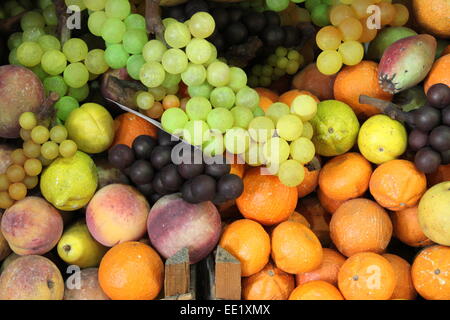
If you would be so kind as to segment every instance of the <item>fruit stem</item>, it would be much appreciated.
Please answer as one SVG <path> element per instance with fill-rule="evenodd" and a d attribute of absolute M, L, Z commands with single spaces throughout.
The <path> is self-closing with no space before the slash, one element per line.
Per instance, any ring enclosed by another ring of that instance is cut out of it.
<path fill-rule="evenodd" d="M 315 156 L 312 161 L 305 165 L 308 170 L 311 171 L 316 171 L 321 169 L 321 165 L 320 161 L 317 156 Z"/>
<path fill-rule="evenodd" d="M 160 40 L 165 43 L 164 36 L 164 26 L 161 18 L 160 0 L 146 0 L 145 16 L 147 23 L 147 29 L 148 33 L 153 34 Z"/>
<path fill-rule="evenodd" d="M 133 89 L 137 91 L 147 91 L 147 87 L 144 86 L 141 82 L 130 80 L 125 80 L 117 78 L 117 77 L 112 76 L 108 78 L 111 81 L 116 85 L 123 89 Z"/>
<path fill-rule="evenodd" d="M 67 26 L 67 22 L 69 15 L 67 11 L 67 7 L 64 0 L 53 0 L 58 18 L 58 23 L 57 28 L 60 41 L 62 45 L 68 40 L 71 38 L 71 31 Z"/>
<path fill-rule="evenodd" d="M 412 114 L 404 111 L 397 105 L 391 102 L 371 97 L 364 95 L 360 95 L 359 99 L 359 103 L 364 104 L 368 104 L 373 106 L 377 108 L 384 114 L 395 120 L 408 123 L 409 125 L 413 125 Z"/>
<path fill-rule="evenodd" d="M 225 54 L 225 57 L 230 64 L 234 66 L 242 68 L 246 67 L 251 60 L 255 58 L 259 49 L 263 47 L 263 43 L 260 38 L 256 36 L 251 36 L 247 42 L 239 45 L 235 45 L 230 47 Z"/>
<path fill-rule="evenodd" d="M 8 35 L 12 33 L 13 33 L 18 26 L 23 15 L 29 11 L 25 11 L 15 16 L 7 18 L 0 20 L 0 33 Z"/>
<path fill-rule="evenodd" d="M 67 254 L 71 249 L 71 246 L 69 245 L 65 245 L 64 244 L 63 249 Z"/>

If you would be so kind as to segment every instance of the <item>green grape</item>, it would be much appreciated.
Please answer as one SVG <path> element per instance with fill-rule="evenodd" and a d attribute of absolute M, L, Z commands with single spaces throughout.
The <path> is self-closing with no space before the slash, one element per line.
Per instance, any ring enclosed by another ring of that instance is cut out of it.
<path fill-rule="evenodd" d="M 253 74 L 257 76 L 261 76 L 262 74 L 262 70 L 263 66 L 261 65 L 256 65 L 254 66 L 253 67 L 251 71 L 252 73 Z M 277 57 L 274 54 L 275 58 Z"/>
<path fill-rule="evenodd" d="M 250 143 L 250 136 L 247 130 L 240 127 L 234 127 L 226 131 L 224 138 L 224 142 L 226 150 L 232 154 L 242 154 L 248 150 Z"/>
<path fill-rule="evenodd" d="M 280 58 L 277 61 L 276 67 L 277 67 L 281 69 L 286 69 L 287 66 L 289 62 L 288 58 L 284 57 Z"/>
<path fill-rule="evenodd" d="M 170 17 L 168 18 L 164 18 L 162 21 L 163 24 L 166 29 L 167 27 L 170 23 L 177 22 L 179 22 L 175 19 Z"/>
<path fill-rule="evenodd" d="M 289 60 L 293 60 L 300 61 L 301 55 L 297 50 L 289 50 L 288 54 L 287 56 Z"/>
<path fill-rule="evenodd" d="M 127 63 L 127 71 L 130 76 L 134 79 L 136 80 L 140 80 L 140 71 L 142 67 L 145 63 L 145 61 L 142 55 L 133 55 L 128 58 Z"/>
<path fill-rule="evenodd" d="M 170 133 L 179 135 L 182 134 L 182 130 L 188 121 L 188 117 L 182 109 L 178 108 L 172 108 L 165 110 L 161 118 L 161 124 L 164 129 L 165 130 Z"/>
<path fill-rule="evenodd" d="M 61 142 L 59 146 L 59 152 L 62 157 L 67 158 L 71 157 L 75 155 L 78 149 L 78 147 L 76 143 L 74 141 L 70 140 L 65 140 Z"/>
<path fill-rule="evenodd" d="M 131 29 L 131 30 L 127 30 L 123 36 L 123 45 L 126 51 L 131 54 L 140 54 L 142 51 L 144 46 L 147 42 L 148 41 L 148 37 L 145 29 Z"/>
<path fill-rule="evenodd" d="M 3 5 L 3 7 L 7 15 L 10 15 L 11 10 L 15 7 L 19 6 L 19 3 L 15 0 L 7 0 Z"/>
<path fill-rule="evenodd" d="M 105 8 L 106 0 L 83 0 L 86 7 L 88 9 L 92 11 L 97 11 L 102 10 Z"/>
<path fill-rule="evenodd" d="M 341 68 L 343 63 L 342 56 L 342 55 L 337 52 L 338 51 L 330 50 L 326 50 L 322 52 L 321 52 L 317 58 L 316 64 L 319 71 L 324 74 L 327 75 L 331 75 L 336 74 Z"/>
<path fill-rule="evenodd" d="M 249 124 L 254 117 L 253 113 L 252 112 L 249 108 L 238 106 L 235 107 L 231 109 L 231 113 L 233 114 L 234 120 L 234 126 L 246 129 L 248 128 Z"/>
<path fill-rule="evenodd" d="M 159 86 L 159 87 L 151 88 L 148 89 L 148 92 L 151 93 L 156 101 L 162 101 L 167 94 L 165 87 Z"/>
<path fill-rule="evenodd" d="M 168 50 L 163 54 L 162 61 L 162 65 L 167 72 L 174 74 L 180 74 L 184 72 L 187 68 L 188 66 L 188 59 L 184 51 L 180 49 L 175 49 L 173 48 Z"/>
<path fill-rule="evenodd" d="M 104 58 L 109 67 L 113 68 L 114 69 L 119 69 L 125 67 L 127 63 L 129 56 L 129 55 L 124 48 L 122 44 L 113 44 L 109 46 L 108 46 L 105 51 Z"/>
<path fill-rule="evenodd" d="M 57 26 L 58 22 L 58 19 L 55 6 L 54 4 L 48 6 L 43 10 L 43 14 L 42 12 L 45 21 L 48 26 Z"/>
<path fill-rule="evenodd" d="M 90 89 L 89 91 L 89 86 L 90 85 L 86 84 L 85 85 L 79 88 L 75 88 L 71 87 L 68 89 L 68 95 L 74 98 L 79 102 L 86 100 L 89 95 Z"/>
<path fill-rule="evenodd" d="M 278 77 L 281 77 L 285 75 L 286 73 L 287 72 L 283 69 L 281 69 L 277 67 L 275 67 L 274 70 L 274 75 Z"/>
<path fill-rule="evenodd" d="M 109 19 L 110 18 L 116 18 L 122 20 L 129 16 L 131 12 L 131 8 L 130 4 L 128 0 L 107 0 L 105 4 L 105 12 Z"/>
<path fill-rule="evenodd" d="M 313 159 L 315 155 L 315 147 L 312 141 L 305 137 L 300 137 L 291 143 L 290 148 L 290 154 L 293 159 L 301 163 L 301 164 L 305 164 L 311 162 Z"/>
<path fill-rule="evenodd" d="M 261 107 L 257 106 L 253 111 L 253 115 L 256 117 L 265 116 L 265 112 L 264 111 Z"/>
<path fill-rule="evenodd" d="M 146 62 L 142 67 L 140 71 L 140 79 L 143 84 L 150 88 L 154 88 L 160 86 L 163 82 L 165 79 L 165 74 L 166 74 L 163 67 L 160 63 L 156 62 Z"/>
<path fill-rule="evenodd" d="M 187 102 L 186 107 L 186 113 L 188 116 L 190 120 L 206 120 L 209 112 L 213 109 L 212 108 L 210 101 L 206 98 L 202 97 L 193 97 Z"/>
<path fill-rule="evenodd" d="M 60 143 L 67 139 L 68 135 L 68 131 L 67 130 L 64 126 L 60 125 L 57 125 L 50 129 L 50 138 L 53 142 L 58 143 Z"/>
<path fill-rule="evenodd" d="M 167 50 L 166 45 L 165 47 L 164 43 L 159 40 L 153 39 L 148 42 L 144 45 L 142 54 L 143 54 L 144 59 L 148 62 L 152 61 L 161 62 L 163 55 Z"/>
<path fill-rule="evenodd" d="M 265 159 L 272 165 L 278 165 L 288 159 L 290 152 L 290 148 L 288 143 L 284 139 L 277 137 L 273 137 L 268 140 L 264 146 L 263 150 Z"/>
<path fill-rule="evenodd" d="M 308 95 L 298 95 L 293 101 L 291 105 L 291 112 L 297 115 L 301 118 L 302 121 L 308 121 L 312 119 L 316 115 L 317 111 L 317 103 L 314 98 Z"/>
<path fill-rule="evenodd" d="M 32 67 L 29 69 L 38 76 L 41 81 L 45 81 L 43 80 L 49 76 L 44 70 L 43 70 L 41 65 L 36 65 L 38 66 Z"/>
<path fill-rule="evenodd" d="M 39 13 L 35 11 L 29 11 L 23 15 L 20 21 L 21 27 L 23 31 L 35 27 L 40 28 L 44 28 L 45 26 L 45 21 L 43 16 Z"/>
<path fill-rule="evenodd" d="M 264 157 L 263 148 L 264 144 L 260 144 L 255 142 L 252 140 L 247 151 L 244 154 L 244 159 L 247 164 L 253 166 L 260 166 L 265 164 L 266 163 L 266 159 Z"/>
<path fill-rule="evenodd" d="M 210 98 L 210 95 L 213 89 L 213 88 L 209 83 L 205 82 L 203 84 L 196 86 L 189 86 L 188 88 L 188 92 L 190 96 L 191 97 L 195 97 L 199 96 L 204 97 L 208 99 Z"/>
<path fill-rule="evenodd" d="M 210 43 L 206 40 L 204 39 L 193 38 L 189 43 L 186 48 L 186 54 L 190 61 L 196 64 L 203 64 L 207 62 L 210 58 L 212 54 L 212 47 Z"/>
<path fill-rule="evenodd" d="M 84 62 L 85 65 L 88 71 L 93 74 L 102 74 L 106 72 L 107 71 L 109 67 L 105 60 L 105 51 L 100 49 L 95 49 L 90 51 L 89 51 Z"/>
<path fill-rule="evenodd" d="M 210 98 L 212 105 L 215 108 L 223 108 L 230 109 L 234 106 L 235 100 L 235 95 L 232 89 L 228 87 L 219 87 L 214 89 L 211 93 Z"/>
<path fill-rule="evenodd" d="M 46 34 L 54 36 L 58 36 L 57 27 L 58 26 L 46 26 L 44 29 L 46 33 Z"/>
<path fill-rule="evenodd" d="M 258 106 L 259 106 L 259 94 L 253 89 L 248 87 L 244 87 L 237 92 L 236 97 L 236 105 L 239 106 L 243 106 L 248 108 L 252 110 Z"/>
<path fill-rule="evenodd" d="M 83 1 L 85 0 L 65 0 L 66 5 L 68 8 L 72 6 L 75 7 L 77 7 L 76 11 L 81 11 L 85 9 L 86 9 L 86 7 Z"/>
<path fill-rule="evenodd" d="M 315 6 L 311 13 L 311 19 L 314 24 L 321 27 L 327 26 L 331 24 L 330 22 L 329 15 L 330 7 L 326 4 L 322 4 Z"/>
<path fill-rule="evenodd" d="M 38 40 L 39 45 L 40 45 L 44 52 L 46 51 L 53 50 L 59 50 L 61 49 L 61 45 L 59 39 L 51 35 L 42 35 Z"/>
<path fill-rule="evenodd" d="M 48 160 L 52 160 L 56 159 L 59 155 L 59 148 L 58 144 L 52 141 L 48 141 L 43 144 L 41 148 L 41 156 Z"/>
<path fill-rule="evenodd" d="M 68 87 L 64 80 L 61 76 L 52 76 L 45 78 L 43 82 L 45 90 L 47 95 L 51 92 L 55 92 L 61 97 L 65 96 L 67 92 L 68 88 Z"/>
<path fill-rule="evenodd" d="M 255 88 L 259 86 L 259 80 L 258 76 L 252 75 L 248 78 L 248 86 L 249 86 L 253 88 Z"/>
<path fill-rule="evenodd" d="M 10 51 L 8 58 L 8 60 L 11 65 L 15 65 L 22 66 L 22 65 L 19 61 L 17 57 L 17 49 L 14 49 Z"/>
<path fill-rule="evenodd" d="M 56 114 L 59 119 L 63 121 L 66 121 L 69 116 L 71 112 L 79 107 L 79 102 L 74 98 L 70 96 L 65 96 L 55 103 Z"/>
<path fill-rule="evenodd" d="M 64 80 L 68 86 L 75 88 L 79 88 L 83 86 L 88 82 L 89 78 L 89 72 L 83 63 L 77 62 L 78 63 L 73 63 L 68 65 L 64 71 L 63 76 Z"/>
<path fill-rule="evenodd" d="M 213 157 L 217 155 L 221 155 L 225 152 L 224 139 L 222 133 L 221 133 L 217 130 L 211 129 L 209 133 L 209 139 L 205 142 L 203 143 L 202 147 L 202 151 L 205 155 L 209 157 Z"/>
<path fill-rule="evenodd" d="M 43 55 L 41 61 L 41 65 L 44 71 L 50 75 L 56 76 L 64 72 L 67 66 L 67 62 L 66 57 L 61 51 L 52 49 L 53 50 L 46 51 Z"/>
<path fill-rule="evenodd" d="M 151 93 L 143 91 L 142 91 L 138 93 L 136 97 L 136 102 L 139 108 L 143 110 L 147 110 L 151 109 L 155 101 L 155 99 Z"/>
<path fill-rule="evenodd" d="M 189 120 L 185 125 L 183 129 L 183 137 L 186 141 L 192 145 L 196 146 L 200 146 L 204 143 L 209 140 L 209 132 L 210 128 L 206 122 L 202 120 Z"/>
<path fill-rule="evenodd" d="M 104 40 L 109 43 L 113 44 L 117 44 L 121 42 L 126 31 L 126 27 L 124 22 L 119 19 L 115 18 L 107 18 L 104 22 L 101 28 L 101 35 Z"/>
<path fill-rule="evenodd" d="M 230 80 L 228 85 L 234 92 L 238 92 L 240 89 L 244 88 L 247 84 L 247 76 L 245 72 L 241 68 L 235 67 L 231 67 L 230 70 Z"/>
<path fill-rule="evenodd" d="M 341 54 L 343 63 L 346 65 L 352 66 L 357 64 L 361 62 L 363 58 L 364 54 L 364 47 L 360 42 L 356 41 L 347 41 L 339 45 L 338 52 Z"/>
<path fill-rule="evenodd" d="M 37 159 L 28 159 L 24 164 L 24 168 L 25 172 L 27 175 L 32 177 L 37 176 L 42 172 L 42 162 Z M 42 151 L 42 146 L 41 148 L 41 153 Z"/>
<path fill-rule="evenodd" d="M 312 139 L 313 135 L 314 135 L 314 131 L 312 126 L 310 122 L 309 123 L 308 121 L 303 123 L 304 126 L 303 127 L 302 137 L 304 137 L 308 139 Z"/>
<path fill-rule="evenodd" d="M 217 87 L 227 86 L 230 81 L 230 69 L 228 65 L 222 62 L 218 61 L 217 61 L 210 64 L 207 69 L 207 80 L 212 86 Z"/>
<path fill-rule="evenodd" d="M 87 44 L 83 40 L 76 38 L 72 38 L 64 43 L 63 48 L 63 52 L 66 56 L 68 61 L 72 63 L 79 62 L 85 59 L 88 53 L 88 48 Z"/>
<path fill-rule="evenodd" d="M 164 33 L 164 37 L 168 45 L 174 48 L 183 48 L 188 45 L 191 40 L 191 34 L 188 28 L 185 24 L 179 22 L 175 23 L 175 22 L 169 24 L 166 29 Z"/>
<path fill-rule="evenodd" d="M 254 141 L 258 142 L 263 143 L 270 139 L 273 135 L 275 131 L 275 126 L 271 118 L 264 116 L 258 116 L 253 119 L 249 124 L 248 129 L 250 136 Z"/>
<path fill-rule="evenodd" d="M 288 53 L 288 49 L 284 47 L 280 47 L 282 46 L 276 48 L 275 54 L 277 57 L 278 58 L 286 57 L 286 56 Z"/>
<path fill-rule="evenodd" d="M 267 8 L 273 11 L 275 11 L 277 12 L 285 10 L 288 6 L 290 2 L 289 0 L 266 0 L 266 4 Z"/>
<path fill-rule="evenodd" d="M 197 12 L 190 18 L 189 23 L 189 29 L 191 33 L 194 37 L 203 39 L 208 37 L 214 33 L 215 27 L 215 22 L 213 17 L 209 13 L 205 12 Z"/>
<path fill-rule="evenodd" d="M 11 35 L 8 39 L 7 44 L 7 45 L 10 51 L 18 47 L 22 44 L 22 37 L 23 33 L 21 32 L 16 32 L 12 34 Z"/>
<path fill-rule="evenodd" d="M 50 135 L 49 134 L 49 130 L 45 127 L 41 125 L 37 125 L 39 126 L 35 126 L 31 131 L 31 138 L 34 143 L 38 144 L 42 144 L 48 141 Z"/>
<path fill-rule="evenodd" d="M 162 87 L 167 88 L 165 89 L 177 87 L 181 80 L 181 76 L 180 74 L 176 74 L 166 73 L 166 74 L 163 84 L 162 82 Z"/>
<path fill-rule="evenodd" d="M 39 157 L 41 145 L 34 143 L 31 139 L 31 131 L 30 134 L 30 139 L 24 142 L 23 144 L 23 148 L 25 156 L 29 158 L 35 158 Z"/>
<path fill-rule="evenodd" d="M 37 124 L 37 119 L 36 115 L 32 112 L 25 112 L 21 114 L 19 118 L 19 124 L 21 127 L 22 128 L 26 130 L 32 130 Z"/>
<path fill-rule="evenodd" d="M 278 121 L 282 116 L 290 114 L 290 109 L 288 105 L 280 102 L 276 102 L 269 106 L 269 107 L 266 112 L 266 116 L 267 116 L 272 119 L 272 120 L 276 126 L 278 122 Z"/>
<path fill-rule="evenodd" d="M 88 28 L 91 33 L 96 36 L 101 36 L 102 34 L 102 28 L 104 24 L 107 19 L 107 17 L 104 11 L 96 11 L 91 14 L 88 19 Z"/>
<path fill-rule="evenodd" d="M 278 119 L 276 127 L 278 135 L 282 138 L 287 141 L 292 141 L 300 137 L 303 131 L 303 124 L 301 119 L 297 115 L 291 114 L 287 114 L 289 115 L 284 115 Z"/>
<path fill-rule="evenodd" d="M 179 89 L 179 85 L 178 84 L 167 88 L 166 87 L 167 93 L 167 94 L 172 95 L 176 95 L 178 93 Z"/>
<path fill-rule="evenodd" d="M 323 2 L 320 0 L 306 0 L 305 5 L 306 9 L 310 12 L 312 12 L 315 7 L 320 5 Z"/>
<path fill-rule="evenodd" d="M 31 140 L 31 130 L 26 130 L 22 128 L 20 130 L 20 136 L 23 141 L 27 141 Z"/>
<path fill-rule="evenodd" d="M 271 85 L 272 81 L 271 77 L 269 76 L 262 76 L 261 78 L 260 76 L 259 82 L 260 86 L 265 87 L 269 87 Z"/>
<path fill-rule="evenodd" d="M 270 77 L 272 75 L 273 71 L 273 67 L 266 65 L 264 67 L 263 65 L 262 72 L 262 76 Z"/>
<path fill-rule="evenodd" d="M 298 61 L 294 60 L 289 60 L 286 67 L 286 73 L 290 75 L 294 75 L 299 69 L 300 65 Z"/>
<path fill-rule="evenodd" d="M 181 78 L 186 85 L 191 86 L 197 86 L 202 84 L 206 79 L 206 70 L 204 66 L 199 64 L 189 63 L 188 66 L 185 71 L 181 74 Z"/>
<path fill-rule="evenodd" d="M 37 65 L 41 62 L 42 54 L 43 56 L 43 51 L 39 45 L 40 44 L 38 44 L 34 42 L 23 42 L 17 49 L 17 58 L 21 65 L 28 67 L 33 67 Z"/>
<path fill-rule="evenodd" d="M 214 109 L 207 115 L 207 122 L 209 126 L 211 129 L 215 129 L 221 132 L 221 133 L 225 133 L 226 131 L 227 130 L 232 128 L 234 123 L 234 117 L 230 110 L 224 108 L 219 107 Z"/>
<path fill-rule="evenodd" d="M 277 64 L 278 59 L 279 57 L 275 54 L 270 55 L 267 59 L 267 63 L 270 67 L 271 66 L 275 67 Z M 261 66 L 261 70 L 262 72 L 262 67 L 264 66 Z M 258 74 L 258 75 L 262 75 L 260 74 L 262 73 Z"/>
<path fill-rule="evenodd" d="M 280 182 L 289 187 L 295 187 L 299 185 L 303 182 L 305 175 L 304 167 L 298 162 L 294 160 L 288 160 L 282 163 L 281 163 L 278 171 L 278 175 Z"/>
<path fill-rule="evenodd" d="M 146 30 L 146 28 L 147 28 L 145 19 L 142 15 L 138 14 L 131 14 L 124 21 L 127 28 L 127 30 L 135 29 L 139 29 Z"/>
<path fill-rule="evenodd" d="M 216 61 L 217 59 L 218 54 L 217 49 L 211 42 L 210 44 L 211 50 L 211 54 L 209 60 L 204 64 L 207 66 L 208 66 L 212 63 Z"/>

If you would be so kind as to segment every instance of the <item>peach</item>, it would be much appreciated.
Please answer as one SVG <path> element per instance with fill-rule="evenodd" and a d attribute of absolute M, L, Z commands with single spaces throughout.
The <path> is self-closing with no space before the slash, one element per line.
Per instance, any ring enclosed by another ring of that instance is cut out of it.
<path fill-rule="evenodd" d="M 8 244 L 0 229 L 0 261 L 1 261 L 7 257 L 11 252 L 11 250 Z M 2 213 L 0 213 L 0 222 L 2 218 Z"/>
<path fill-rule="evenodd" d="M 21 257 L 22 256 L 15 254 L 17 253 L 12 252 L 9 256 L 5 258 L 1 265 L 0 270 L 0 275 L 7 267 L 7 266 L 17 259 Z"/>
<path fill-rule="evenodd" d="M 9 245 L 14 252 L 20 255 L 44 254 L 50 251 L 58 242 L 63 232 L 63 220 L 59 212 L 51 205 L 43 199 L 38 197 L 29 197 L 17 202 L 11 207 L 5 211 L 1 223 L 1 230 Z"/>
<path fill-rule="evenodd" d="M 81 270 L 80 275 L 80 288 L 69 288 L 67 281 L 64 295 L 64 300 L 110 300 L 103 291 L 100 286 L 98 280 L 98 268 L 89 268 Z"/>
<path fill-rule="evenodd" d="M 300 90 L 308 91 L 315 95 L 320 101 L 334 99 L 333 87 L 336 75 L 328 76 L 321 73 L 317 68 L 315 63 L 312 63 L 307 66 L 293 78 L 292 83 L 293 88 Z"/>
<path fill-rule="evenodd" d="M 33 255 L 19 257 L 8 265 L 0 277 L 0 300 L 62 300 L 64 293 L 64 281 L 60 272 L 54 263 L 45 257 Z"/>
<path fill-rule="evenodd" d="M 6 144 L 0 144 L 0 174 L 1 174 L 5 173 L 7 169 L 12 163 L 11 154 L 14 149 L 10 146 Z"/>
<path fill-rule="evenodd" d="M 217 209 L 211 202 L 203 202 L 199 204 L 191 204 L 183 200 L 180 194 L 171 194 L 163 197 L 156 202 L 152 208 L 149 214 L 147 225 L 149 237 L 153 247 L 163 256 L 168 259 L 180 250 L 185 247 L 189 249 L 190 264 L 196 263 L 206 257 L 216 246 L 220 236 L 221 230 L 221 219 Z"/>
<path fill-rule="evenodd" d="M 88 204 L 86 211 L 86 221 L 89 231 L 94 238 L 96 240 L 105 246 L 111 247 L 119 243 L 130 241 L 139 240 L 145 235 L 147 218 L 150 210 L 149 204 L 143 195 L 134 188 L 130 186 L 121 184 L 111 184 L 104 187 L 97 192 Z"/>

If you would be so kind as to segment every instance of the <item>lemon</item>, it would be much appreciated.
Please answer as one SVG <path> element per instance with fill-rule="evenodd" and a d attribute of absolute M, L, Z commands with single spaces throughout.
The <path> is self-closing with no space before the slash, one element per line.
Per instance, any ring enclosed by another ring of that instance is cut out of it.
<path fill-rule="evenodd" d="M 375 164 L 380 164 L 397 158 L 405 152 L 407 145 L 407 133 L 405 128 L 400 122 L 385 115 L 375 115 L 368 119 L 361 127 L 358 137 L 358 144 L 361 154 L 369 161 Z"/>
<path fill-rule="evenodd" d="M 79 150 L 88 153 L 100 153 L 108 149 L 108 147 L 112 144 L 114 137 L 114 120 L 108 111 L 100 105 L 95 103 L 87 103 L 78 108 L 73 110 L 70 114 L 65 123 L 70 139 L 76 142 Z"/>
<path fill-rule="evenodd" d="M 53 204 L 57 209 L 65 211 L 72 211 L 80 209 L 88 203 L 94 194 L 97 188 L 98 180 L 97 169 L 92 159 L 86 154 L 78 150 L 74 157 L 66 158 L 58 158 L 48 167 L 44 171 L 41 177 L 40 186 L 41 191 L 46 200 Z"/>
<path fill-rule="evenodd" d="M 317 107 L 317 112 L 315 117 L 310 122 L 313 128 L 314 134 L 312 140 L 315 146 L 317 154 L 324 156 L 335 156 L 340 155 L 350 150 L 355 144 L 359 128 L 359 122 L 353 110 L 345 103 L 335 100 L 327 100 L 319 103 Z"/>

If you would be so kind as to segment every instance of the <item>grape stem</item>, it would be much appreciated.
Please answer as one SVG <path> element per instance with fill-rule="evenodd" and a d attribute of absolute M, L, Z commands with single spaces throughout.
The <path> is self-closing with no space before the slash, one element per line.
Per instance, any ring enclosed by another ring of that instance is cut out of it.
<path fill-rule="evenodd" d="M 248 65 L 251 60 L 256 57 L 258 50 L 263 47 L 263 43 L 260 38 L 256 36 L 251 36 L 247 42 L 239 45 L 231 46 L 225 54 L 227 61 L 232 65 L 238 67 L 243 68 Z"/>
<path fill-rule="evenodd" d="M 58 18 L 58 23 L 57 28 L 60 41 L 62 45 L 68 40 L 71 38 L 71 31 L 67 26 L 67 22 L 69 15 L 67 11 L 67 7 L 64 0 L 53 0 Z"/>
<path fill-rule="evenodd" d="M 0 33 L 7 35 L 11 34 L 12 33 L 17 30 L 21 19 L 24 14 L 29 11 L 25 11 L 15 16 L 3 19 L 0 20 Z"/>
<path fill-rule="evenodd" d="M 146 7 L 145 14 L 147 25 L 147 29 L 148 33 L 153 34 L 160 40 L 164 42 L 164 26 L 161 18 L 160 0 L 146 0 Z"/>
<path fill-rule="evenodd" d="M 413 117 L 412 113 L 403 111 L 399 106 L 391 102 L 375 98 L 365 95 L 360 95 L 359 99 L 359 103 L 364 104 L 368 104 L 373 106 L 377 108 L 384 114 L 388 116 L 392 119 L 407 123 L 413 127 Z"/>

